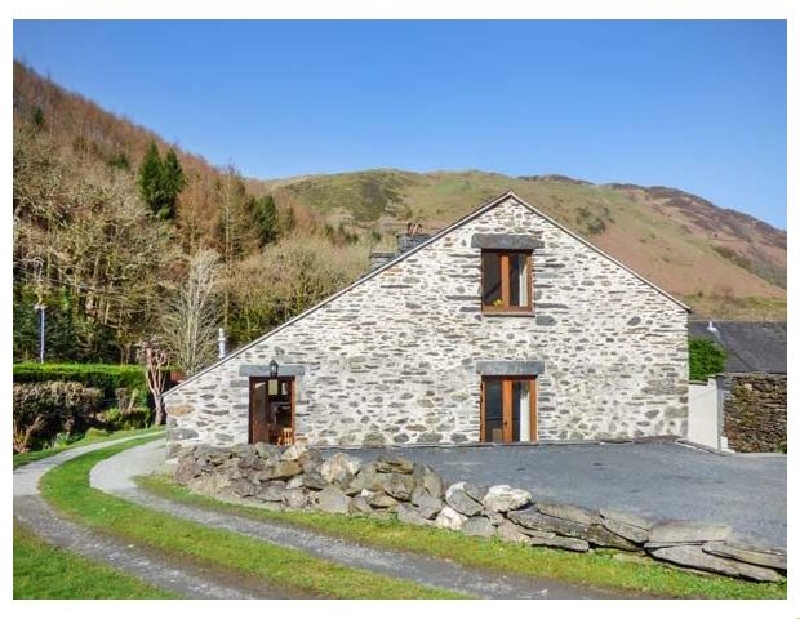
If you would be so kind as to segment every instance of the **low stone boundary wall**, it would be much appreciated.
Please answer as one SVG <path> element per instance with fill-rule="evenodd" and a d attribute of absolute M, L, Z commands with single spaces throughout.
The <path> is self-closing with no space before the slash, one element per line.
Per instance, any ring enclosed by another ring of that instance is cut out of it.
<path fill-rule="evenodd" d="M 731 374 L 725 376 L 727 393 L 724 404 L 724 432 L 727 437 L 729 447 L 738 452 L 746 453 L 787 452 L 787 376 L 771 374 Z"/>
<path fill-rule="evenodd" d="M 325 458 L 320 452 L 297 445 L 281 448 L 261 443 L 218 449 L 203 445 L 180 448 L 174 476 L 177 482 L 197 492 L 226 499 L 252 501 L 276 510 L 318 510 L 331 513 L 360 514 L 381 518 L 395 517 L 403 523 L 451 529 L 470 536 L 497 537 L 507 542 L 559 548 L 580 553 L 603 547 L 644 554 L 673 565 L 757 581 L 781 581 L 786 573 L 786 552 L 734 539 L 730 526 L 671 521 L 654 521 L 612 509 L 592 510 L 552 501 L 534 501 L 529 492 L 506 485 L 483 487 L 466 482 L 449 484 L 431 468 L 406 459 L 384 457 L 367 465 L 340 451 Z"/>

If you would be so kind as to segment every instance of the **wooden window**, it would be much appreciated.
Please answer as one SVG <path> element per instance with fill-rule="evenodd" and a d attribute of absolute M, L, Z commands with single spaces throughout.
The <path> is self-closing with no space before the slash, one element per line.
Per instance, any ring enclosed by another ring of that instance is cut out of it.
<path fill-rule="evenodd" d="M 537 440 L 536 398 L 536 377 L 483 377 L 481 385 L 481 442 L 525 442 Z"/>
<path fill-rule="evenodd" d="M 485 250 L 482 254 L 482 269 L 481 273 L 482 287 L 482 310 L 486 313 L 494 313 L 532 311 L 532 254 L 528 252 L 493 251 Z"/>

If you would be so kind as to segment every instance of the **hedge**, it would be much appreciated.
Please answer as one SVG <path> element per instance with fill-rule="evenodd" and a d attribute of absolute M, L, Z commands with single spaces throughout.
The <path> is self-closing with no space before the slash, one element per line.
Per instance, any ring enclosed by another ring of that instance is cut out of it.
<path fill-rule="evenodd" d="M 137 404 L 142 407 L 148 407 L 148 390 L 143 366 L 135 365 L 71 364 L 41 364 L 29 362 L 15 364 L 13 368 L 13 380 L 14 384 L 40 383 L 53 381 L 82 383 L 82 385 L 100 390 L 106 408 L 116 407 L 117 397 L 117 389 L 138 390 Z"/>

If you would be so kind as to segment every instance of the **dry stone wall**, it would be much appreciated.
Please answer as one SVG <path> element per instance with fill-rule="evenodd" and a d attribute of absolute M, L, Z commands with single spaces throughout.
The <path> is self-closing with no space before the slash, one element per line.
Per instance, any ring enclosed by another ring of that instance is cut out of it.
<path fill-rule="evenodd" d="M 765 374 L 730 374 L 725 376 L 726 388 L 726 396 L 724 404 L 724 432 L 727 437 L 729 447 L 737 452 L 748 453 L 779 452 L 787 453 L 786 425 L 787 421 L 787 375 Z"/>
<path fill-rule="evenodd" d="M 529 492 L 506 485 L 483 487 L 464 481 L 449 483 L 431 468 L 403 458 L 383 457 L 364 466 L 360 460 L 339 451 L 325 458 L 318 451 L 294 445 L 284 449 L 262 443 L 225 449 L 202 446 L 180 448 L 174 475 L 176 481 L 197 492 L 236 502 L 248 502 L 275 510 L 316 510 L 325 512 L 395 519 L 409 524 L 450 529 L 470 536 L 497 537 L 506 542 L 563 549 L 575 552 L 589 552 L 595 548 L 611 548 L 649 556 L 677 566 L 757 581 L 777 582 L 783 580 L 787 570 L 785 552 L 736 539 L 727 525 L 667 521 L 657 522 L 613 509 L 591 510 L 567 504 L 535 500 Z"/>
<path fill-rule="evenodd" d="M 248 442 L 248 377 L 267 374 L 271 359 L 280 365 L 280 375 L 295 376 L 295 438 L 309 445 L 457 444 L 480 441 L 480 363 L 500 361 L 525 362 L 538 369 L 537 388 L 538 440 L 586 440 L 686 434 L 688 407 L 687 311 L 645 282 L 510 196 L 501 202 L 396 262 L 372 273 L 356 285 L 164 395 L 170 426 L 167 439 L 174 445 L 196 443 L 227 445 Z M 475 235 L 523 235 L 538 246 L 533 253 L 533 312 L 525 315 L 484 315 L 481 311 L 481 251 L 471 243 Z"/>

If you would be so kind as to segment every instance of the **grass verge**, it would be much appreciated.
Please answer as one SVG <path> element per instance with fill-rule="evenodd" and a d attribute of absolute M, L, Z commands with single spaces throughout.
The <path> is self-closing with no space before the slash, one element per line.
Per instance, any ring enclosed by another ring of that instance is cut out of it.
<path fill-rule="evenodd" d="M 32 451 L 13 455 L 13 469 L 73 448 L 128 437 L 157 435 L 164 432 L 164 428 L 150 428 L 143 428 L 113 432 L 107 435 L 94 435 L 86 436 L 75 442 L 65 446 L 48 449 Z"/>
<path fill-rule="evenodd" d="M 611 550 L 602 550 L 586 554 L 579 554 L 539 547 L 533 547 L 465 536 L 451 531 L 405 524 L 395 520 L 383 521 L 374 518 L 321 513 L 295 512 L 274 512 L 254 507 L 236 505 L 195 494 L 165 477 L 151 476 L 138 479 L 143 488 L 160 496 L 184 503 L 265 521 L 278 521 L 333 535 L 374 547 L 409 551 L 455 561 L 465 566 L 537 577 L 544 577 L 592 586 L 642 592 L 652 595 L 674 598 L 739 599 L 787 599 L 786 583 L 753 583 L 720 576 L 694 574 L 646 559 Z"/>
<path fill-rule="evenodd" d="M 178 557 L 183 556 L 206 565 L 265 579 L 272 584 L 289 589 L 300 590 L 326 597 L 345 599 L 464 599 L 462 595 L 328 562 L 294 550 L 259 541 L 244 535 L 224 531 L 177 518 L 152 509 L 142 507 L 92 488 L 89 484 L 89 473 L 96 463 L 132 446 L 144 443 L 149 439 L 139 439 L 120 445 L 111 446 L 80 456 L 53 469 L 43 476 L 40 486 L 44 498 L 67 516 L 81 523 L 125 539 L 143 544 Z"/>
<path fill-rule="evenodd" d="M 13 596 L 15 600 L 30 599 L 176 599 L 175 595 L 152 586 L 124 573 L 55 547 L 35 536 L 27 527 L 15 521 L 13 533 Z"/>

